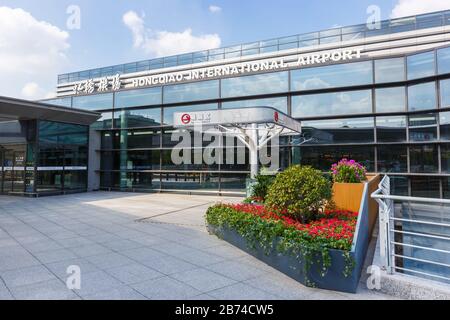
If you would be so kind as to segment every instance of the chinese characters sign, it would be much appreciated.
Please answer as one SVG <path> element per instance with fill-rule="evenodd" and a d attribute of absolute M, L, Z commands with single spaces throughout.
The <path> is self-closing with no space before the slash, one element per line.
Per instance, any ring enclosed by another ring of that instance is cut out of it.
<path fill-rule="evenodd" d="M 117 75 L 110 77 L 105 77 L 101 78 L 96 81 L 93 79 L 86 80 L 75 84 L 73 89 L 73 93 L 77 95 L 78 94 L 91 94 L 96 91 L 98 92 L 115 91 L 120 89 L 122 85 L 119 73 Z"/>

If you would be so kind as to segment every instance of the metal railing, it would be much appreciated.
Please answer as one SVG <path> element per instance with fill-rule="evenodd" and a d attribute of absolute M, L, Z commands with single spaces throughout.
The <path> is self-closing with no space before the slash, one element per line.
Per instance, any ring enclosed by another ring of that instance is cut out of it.
<path fill-rule="evenodd" d="M 399 196 L 390 195 L 390 178 L 386 175 L 382 180 L 377 191 L 372 194 L 372 198 L 379 203 L 379 228 L 381 267 L 391 274 L 400 273 L 438 281 L 450 284 L 450 200 Z"/>
<path fill-rule="evenodd" d="M 414 16 L 381 21 L 378 29 L 364 24 L 349 26 L 290 36 L 221 48 L 152 59 L 106 67 L 58 75 L 58 84 L 62 84 L 106 76 L 112 76 L 118 74 L 124 74 L 200 63 L 210 61 L 215 61 L 252 55 L 275 52 L 291 49 L 302 48 L 306 48 L 323 44 L 333 44 L 351 40 L 364 39 L 376 36 L 392 34 L 396 33 L 450 25 L 450 10 Z"/>

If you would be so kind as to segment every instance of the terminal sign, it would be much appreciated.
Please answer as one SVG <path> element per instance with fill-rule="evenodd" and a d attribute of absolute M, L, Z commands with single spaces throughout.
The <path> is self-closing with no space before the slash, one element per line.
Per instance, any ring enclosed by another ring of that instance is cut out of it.
<path fill-rule="evenodd" d="M 131 77 L 126 75 L 117 75 L 110 78 L 92 79 L 81 82 L 75 84 L 73 90 L 74 94 L 91 94 L 95 91 L 101 92 L 108 91 L 115 91 L 123 88 L 135 88 L 157 86 L 192 81 L 222 78 L 220 77 L 238 76 L 248 74 L 263 72 L 267 72 L 292 68 L 300 68 L 306 66 L 317 65 L 357 59 L 361 58 L 361 53 L 362 49 L 345 49 L 326 51 L 308 54 L 299 54 L 297 60 L 292 61 L 292 56 L 288 58 L 276 58 L 260 60 L 256 61 L 194 69 L 184 71 L 164 73 L 155 75 Z M 289 62 L 285 61 L 289 58 Z"/>

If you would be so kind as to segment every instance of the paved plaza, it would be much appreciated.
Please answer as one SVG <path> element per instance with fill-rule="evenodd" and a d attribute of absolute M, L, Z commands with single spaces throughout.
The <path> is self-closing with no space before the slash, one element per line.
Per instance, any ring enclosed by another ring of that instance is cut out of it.
<path fill-rule="evenodd" d="M 367 290 L 362 281 L 357 295 L 307 288 L 229 244 L 207 233 L 204 223 L 204 215 L 208 206 L 218 202 L 236 202 L 242 199 L 168 194 L 148 194 L 97 192 L 54 197 L 28 198 L 0 196 L 0 299 L 238 299 L 391 299 L 391 297 Z M 68 266 L 79 266 L 81 271 L 81 290 L 69 290 L 66 284 Z"/>

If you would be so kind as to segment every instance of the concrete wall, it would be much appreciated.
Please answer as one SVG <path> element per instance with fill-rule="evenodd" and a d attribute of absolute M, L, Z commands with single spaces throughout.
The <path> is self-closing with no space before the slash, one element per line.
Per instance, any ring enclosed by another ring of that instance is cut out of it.
<path fill-rule="evenodd" d="M 100 170 L 100 153 L 95 150 L 101 149 L 101 136 L 100 132 L 96 131 L 91 128 L 89 134 L 89 150 L 88 173 L 88 191 L 92 191 L 100 189 L 100 174 L 96 171 Z"/>

